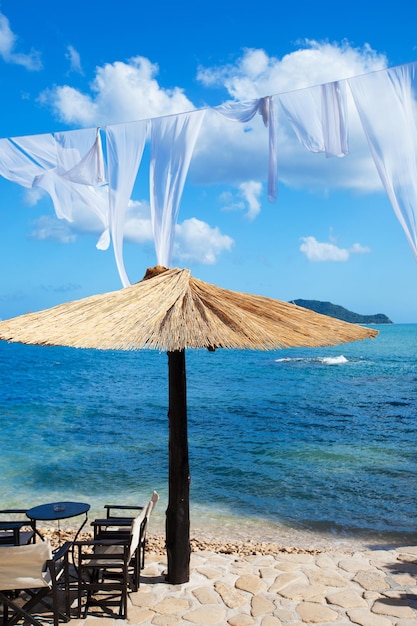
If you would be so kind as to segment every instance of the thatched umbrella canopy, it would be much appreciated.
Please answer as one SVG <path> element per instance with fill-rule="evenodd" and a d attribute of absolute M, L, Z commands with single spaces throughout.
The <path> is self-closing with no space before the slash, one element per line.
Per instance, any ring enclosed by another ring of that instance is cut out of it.
<path fill-rule="evenodd" d="M 169 499 L 166 521 L 166 533 L 168 560 L 168 581 L 172 583 L 186 582 L 189 578 L 189 474 L 186 399 L 185 348 L 205 348 L 212 350 L 219 348 L 272 350 L 281 348 L 329 346 L 374 337 L 378 334 L 376 330 L 351 324 L 284 302 L 264 297 L 226 290 L 193 278 L 188 270 L 157 267 L 147 271 L 142 281 L 120 290 L 67 303 L 39 312 L 31 313 L 0 323 L 0 339 L 15 342 L 43 345 L 58 345 L 86 348 L 121 350 L 136 350 L 151 348 L 168 351 L 169 383 Z"/>
<path fill-rule="evenodd" d="M 44 345 L 61 345 L 82 348 L 125 350 L 156 349 L 171 352 L 192 348 L 218 348 L 270 350 L 292 347 L 309 347 L 328 346 L 377 336 L 377 331 L 344 322 L 300 307 L 296 305 L 264 297 L 226 290 L 194 278 L 187 269 L 168 269 L 158 267 L 148 270 L 143 280 L 133 285 L 117 291 L 93 296 L 0 322 L 0 339 L 15 342 Z"/>

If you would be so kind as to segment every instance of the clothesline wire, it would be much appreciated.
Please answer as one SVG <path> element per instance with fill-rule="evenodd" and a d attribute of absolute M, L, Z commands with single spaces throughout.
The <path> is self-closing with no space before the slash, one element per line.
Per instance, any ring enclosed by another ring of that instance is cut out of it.
<path fill-rule="evenodd" d="M 394 70 L 400 67 L 406 67 L 417 63 L 416 61 L 412 61 L 412 62 L 401 64 L 367 72 L 344 78 L 308 86 L 275 93 L 269 95 L 251 99 L 238 101 L 225 101 L 228 102 L 247 102 L 265 97 L 275 98 L 280 96 L 298 92 L 316 87 L 318 87 L 335 82 L 340 82 L 362 77 L 389 70 Z M 214 106 L 209 106 L 201 107 L 180 112 L 146 118 L 142 118 L 135 120 L 131 120 L 127 122 L 117 122 L 113 124 L 106 124 L 102 126 L 99 125 L 90 127 L 86 127 L 86 130 L 94 128 L 98 130 L 103 130 L 108 126 L 113 126 L 133 124 L 140 122 L 150 121 L 154 119 L 160 119 L 183 115 L 187 115 L 195 112 L 213 110 L 222 105 L 216 105 Z M 55 132 L 67 132 L 65 131 L 52 131 Z"/>

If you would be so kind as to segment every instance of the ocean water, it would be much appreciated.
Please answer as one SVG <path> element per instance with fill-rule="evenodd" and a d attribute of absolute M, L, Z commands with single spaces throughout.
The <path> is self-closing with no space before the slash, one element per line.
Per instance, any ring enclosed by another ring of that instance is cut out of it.
<path fill-rule="evenodd" d="M 417 541 L 417 325 L 380 325 L 378 338 L 329 348 L 280 350 L 272 352 L 219 350 L 213 353 L 203 350 L 187 351 L 187 376 L 192 531 L 278 541 L 293 530 L 337 537 L 372 537 L 382 541 Z M 92 516 L 102 513 L 103 503 L 145 502 L 154 488 L 161 494 L 154 522 L 156 531 L 163 528 L 168 478 L 167 355 L 153 351 L 119 352 L 28 346 L 0 342 L 0 506 L 29 506 L 57 500 L 82 500 L 92 504 Z"/>

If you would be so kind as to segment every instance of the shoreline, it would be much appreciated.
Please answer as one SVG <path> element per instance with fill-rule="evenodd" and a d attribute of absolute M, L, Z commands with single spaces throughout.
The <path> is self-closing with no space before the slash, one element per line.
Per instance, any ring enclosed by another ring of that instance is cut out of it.
<path fill-rule="evenodd" d="M 232 533 L 200 531 L 194 529 L 190 534 L 191 552 L 211 552 L 219 554 L 243 556 L 260 555 L 273 555 L 281 553 L 319 554 L 329 552 L 350 553 L 379 550 L 394 550 L 402 546 L 415 545 L 415 539 L 407 537 L 393 539 L 389 541 L 376 535 L 354 537 L 290 529 L 273 538 L 254 534 Z M 37 527 L 41 534 L 51 542 L 52 546 L 56 547 L 64 542 L 73 540 L 78 528 L 72 524 L 58 527 L 44 525 Z M 159 555 L 166 555 L 165 542 L 165 535 L 160 528 L 157 532 L 151 528 L 147 534 L 147 551 Z M 77 539 L 82 540 L 92 539 L 94 533 L 88 528 L 84 528 Z"/>
<path fill-rule="evenodd" d="M 190 532 L 190 539 L 193 550 L 209 550 L 237 554 L 259 552 L 271 554 L 281 551 L 303 551 L 314 553 L 330 551 L 350 552 L 368 550 L 389 550 L 408 545 L 417 545 L 417 533 L 403 532 L 381 532 L 369 530 L 359 530 L 350 532 L 342 528 L 338 529 L 320 528 L 315 529 L 286 525 L 261 518 L 249 517 L 239 517 L 229 513 L 200 510 L 191 515 Z M 165 522 L 165 510 L 159 506 L 152 514 L 148 528 L 149 545 L 153 544 L 159 553 L 164 552 Z M 69 540 L 73 539 L 80 526 L 74 518 L 53 522 L 43 522 L 38 524 L 39 529 L 52 537 L 68 533 Z M 79 537 L 92 537 L 92 528 L 89 523 L 98 516 L 102 517 L 102 511 L 92 507 L 89 518 Z"/>

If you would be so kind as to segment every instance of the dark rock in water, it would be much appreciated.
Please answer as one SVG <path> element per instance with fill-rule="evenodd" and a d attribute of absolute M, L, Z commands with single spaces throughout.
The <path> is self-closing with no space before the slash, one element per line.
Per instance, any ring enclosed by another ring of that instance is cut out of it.
<path fill-rule="evenodd" d="M 385 314 L 365 315 L 358 314 L 350 311 L 341 306 L 326 302 L 314 300 L 308 300 L 298 299 L 291 302 L 299 306 L 316 312 L 321 314 L 330 316 L 348 322 L 358 324 L 389 324 L 393 323 Z"/>

